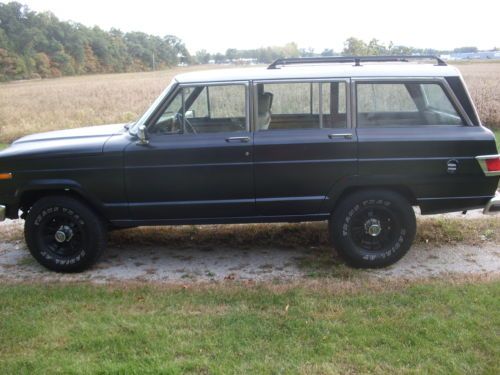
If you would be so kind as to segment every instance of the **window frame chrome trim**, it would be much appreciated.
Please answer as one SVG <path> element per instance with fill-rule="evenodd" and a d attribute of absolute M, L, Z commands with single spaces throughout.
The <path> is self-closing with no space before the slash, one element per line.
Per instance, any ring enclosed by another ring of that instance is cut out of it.
<path fill-rule="evenodd" d="M 250 99 L 249 91 L 250 85 L 250 81 L 212 81 L 208 82 L 178 83 L 177 84 L 172 92 L 171 90 L 156 107 L 149 117 L 145 122 L 148 129 L 152 124 L 153 119 L 157 118 L 157 112 L 167 108 L 174 99 L 175 97 L 182 89 L 202 86 L 206 87 L 211 86 L 218 86 L 241 85 L 245 86 L 245 131 L 251 133 L 250 122 L 250 107 L 249 103 Z M 177 135 L 186 135 L 185 129 L 183 129 L 183 133 Z M 184 98 L 182 101 L 184 102 Z"/>
<path fill-rule="evenodd" d="M 345 129 L 353 129 L 351 111 L 351 100 L 350 96 L 351 88 L 351 78 L 343 77 L 326 77 L 324 78 L 305 78 L 295 79 L 297 78 L 290 79 L 286 78 L 280 79 L 260 79 L 251 81 L 251 85 L 253 89 L 252 101 L 253 105 L 253 111 L 252 132 L 261 132 L 256 127 L 256 119 L 258 118 L 257 97 L 257 84 L 275 84 L 298 83 L 320 83 L 343 82 L 346 84 L 345 90 L 346 106 L 346 125 Z M 301 129 L 304 130 L 312 130 L 331 129 L 329 128 L 320 128 L 316 129 Z M 286 131 L 291 129 L 282 129 Z"/>
<path fill-rule="evenodd" d="M 465 94 L 466 92 L 467 99 L 470 103 L 472 107 L 474 114 L 476 117 L 479 126 L 482 126 L 481 118 L 480 117 L 476 105 L 471 96 L 467 85 L 461 74 L 459 74 L 459 78 L 464 88 Z M 445 79 L 447 83 L 449 82 Z"/>
<path fill-rule="evenodd" d="M 250 98 L 249 91 L 250 83 L 249 79 L 244 81 L 221 81 L 205 82 L 187 83 L 183 83 L 179 84 L 179 89 L 187 88 L 203 86 L 205 87 L 216 86 L 228 86 L 241 85 L 245 86 L 245 131 L 251 132 L 250 123 L 250 107 L 249 102 Z"/>
<path fill-rule="evenodd" d="M 500 154 L 494 154 L 490 155 L 484 155 L 476 156 L 475 158 L 478 162 L 485 176 L 489 177 L 496 176 L 500 176 L 500 171 L 489 171 L 486 164 L 486 160 L 495 159 L 500 159 Z"/>
<path fill-rule="evenodd" d="M 137 130 L 141 125 L 145 125 L 146 129 L 149 127 L 151 118 L 155 117 L 158 110 L 162 107 L 166 100 L 174 96 L 178 89 L 179 83 L 175 77 L 174 77 L 165 89 L 161 93 L 152 103 L 142 115 L 135 124 L 133 124 L 129 130 L 129 134 L 136 136 L 137 134 Z"/>
<path fill-rule="evenodd" d="M 441 84 L 444 91 L 456 109 L 457 109 L 465 124 L 461 125 L 443 125 L 433 124 L 436 126 L 456 126 L 460 127 L 475 126 L 472 122 L 445 78 L 443 77 L 386 77 L 375 76 L 371 77 L 351 77 L 351 85 L 352 107 L 353 111 L 352 114 L 353 124 L 355 128 L 358 128 L 357 119 L 357 82 L 372 82 L 376 83 L 378 82 L 385 83 L 389 82 L 400 83 L 408 82 L 435 83 Z M 395 126 L 398 128 L 414 128 L 418 125 L 409 125 L 407 126 Z M 432 126 L 432 124 L 424 126 Z"/>

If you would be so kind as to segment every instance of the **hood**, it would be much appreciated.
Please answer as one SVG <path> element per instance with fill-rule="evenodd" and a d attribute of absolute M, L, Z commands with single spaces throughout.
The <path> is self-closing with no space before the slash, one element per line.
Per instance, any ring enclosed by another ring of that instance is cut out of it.
<path fill-rule="evenodd" d="M 111 125 L 93 126 L 88 127 L 34 134 L 18 139 L 8 148 L 0 152 L 0 158 L 9 158 L 13 157 L 21 159 L 45 158 L 56 156 L 67 156 L 88 155 L 101 153 L 106 142 L 111 136 L 125 132 L 124 124 L 115 124 Z"/>
<path fill-rule="evenodd" d="M 125 124 L 113 124 L 111 125 L 107 125 L 93 126 L 49 132 L 39 133 L 23 137 L 13 142 L 13 145 L 30 142 L 65 140 L 73 140 L 86 138 L 105 137 L 109 137 L 115 134 L 122 132 Z"/>

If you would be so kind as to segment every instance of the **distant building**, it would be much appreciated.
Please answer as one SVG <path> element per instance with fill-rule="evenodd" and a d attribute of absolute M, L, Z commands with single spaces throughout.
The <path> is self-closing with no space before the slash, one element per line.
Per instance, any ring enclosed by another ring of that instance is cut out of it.
<path fill-rule="evenodd" d="M 443 58 L 451 60 L 479 60 L 500 59 L 500 51 L 478 51 L 478 52 L 456 53 L 450 53 L 452 54 L 446 56 L 442 56 Z"/>

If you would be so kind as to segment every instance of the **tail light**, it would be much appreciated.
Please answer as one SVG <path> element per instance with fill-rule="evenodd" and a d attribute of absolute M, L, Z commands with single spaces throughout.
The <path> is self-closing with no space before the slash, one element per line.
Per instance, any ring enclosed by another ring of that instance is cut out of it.
<path fill-rule="evenodd" d="M 0 180 L 9 180 L 13 178 L 12 173 L 0 173 Z"/>
<path fill-rule="evenodd" d="M 476 158 L 486 176 L 500 176 L 500 155 L 488 155 L 484 156 L 477 156 Z"/>

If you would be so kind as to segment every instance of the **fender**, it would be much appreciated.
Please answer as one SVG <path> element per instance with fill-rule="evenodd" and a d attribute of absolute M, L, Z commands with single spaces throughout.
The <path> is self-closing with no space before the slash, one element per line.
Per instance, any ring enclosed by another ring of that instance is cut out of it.
<path fill-rule="evenodd" d="M 16 205 L 19 207 L 22 196 L 27 193 L 41 191 L 57 191 L 72 192 L 79 196 L 89 203 L 94 208 L 102 214 L 104 213 L 104 207 L 101 201 L 99 200 L 93 195 L 89 193 L 76 181 L 68 179 L 39 179 L 35 180 L 32 180 L 18 188 L 15 192 Z"/>
<path fill-rule="evenodd" d="M 332 212 L 335 207 L 344 194 L 356 189 L 383 188 L 400 192 L 409 200 L 411 204 L 415 204 L 416 200 L 416 196 L 415 191 L 410 187 L 414 184 L 418 182 L 417 178 L 411 180 L 405 181 L 405 184 L 401 184 L 401 177 L 396 175 L 370 175 L 366 176 L 354 175 L 347 176 L 338 181 L 330 190 L 326 197 L 322 206 L 322 212 Z"/>

